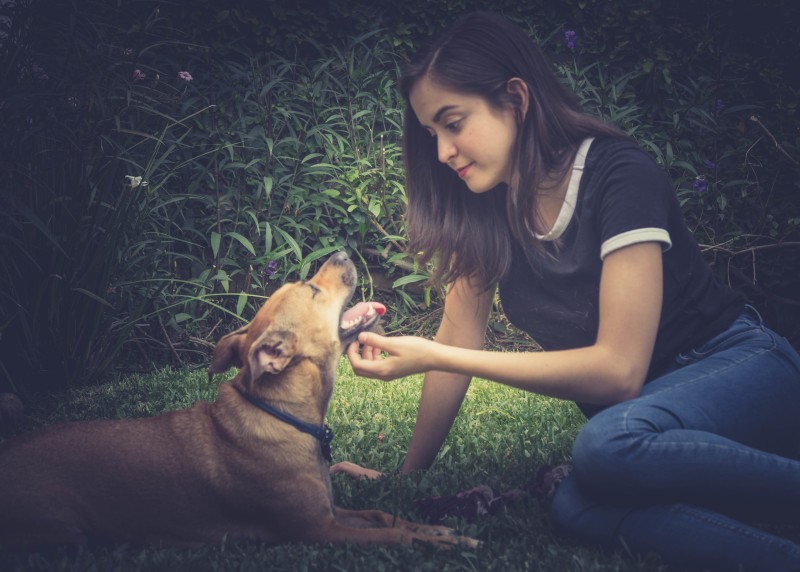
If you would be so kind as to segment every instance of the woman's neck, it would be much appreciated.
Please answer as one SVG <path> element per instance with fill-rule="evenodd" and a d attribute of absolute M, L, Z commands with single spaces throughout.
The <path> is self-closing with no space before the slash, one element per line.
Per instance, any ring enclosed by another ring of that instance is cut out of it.
<path fill-rule="evenodd" d="M 549 186 L 537 193 L 536 206 L 536 231 L 538 234 L 545 235 L 552 229 L 560 213 L 564 203 L 572 174 L 571 164 L 566 172 L 565 176 L 553 186 Z"/>

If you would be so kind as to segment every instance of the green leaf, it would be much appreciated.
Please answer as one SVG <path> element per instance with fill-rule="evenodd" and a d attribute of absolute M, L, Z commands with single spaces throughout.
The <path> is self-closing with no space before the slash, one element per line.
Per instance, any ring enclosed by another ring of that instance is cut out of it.
<path fill-rule="evenodd" d="M 269 199 L 271 195 L 273 187 L 273 181 L 272 177 L 264 176 L 263 181 L 265 191 L 265 199 Z"/>
<path fill-rule="evenodd" d="M 370 213 L 375 217 L 379 217 L 381 209 L 381 205 L 379 201 L 373 200 L 374 201 L 370 201 L 369 208 Z"/>
<path fill-rule="evenodd" d="M 220 269 L 215 276 L 214 279 L 219 281 L 223 288 L 226 293 L 229 293 L 230 281 L 228 274 L 224 270 Z"/>
<path fill-rule="evenodd" d="M 411 274 L 402 277 L 394 281 L 391 288 L 395 289 L 408 284 L 422 282 L 428 279 L 428 276 L 420 274 Z"/>
<path fill-rule="evenodd" d="M 310 263 L 306 261 L 305 261 L 301 264 L 299 272 L 299 278 L 301 281 L 306 279 L 310 270 Z"/>
<path fill-rule="evenodd" d="M 334 245 L 326 247 L 316 250 L 311 253 L 304 259 L 304 263 L 309 263 L 324 257 L 334 252 L 341 250 L 341 247 L 338 245 Z"/>
<path fill-rule="evenodd" d="M 238 316 L 242 316 L 243 311 L 246 305 L 248 297 L 245 292 L 241 292 L 238 297 L 237 303 L 237 307 L 236 312 Z"/>
<path fill-rule="evenodd" d="M 307 155 L 301 160 L 301 164 L 304 164 L 309 161 L 323 156 L 322 154 L 318 153 L 311 153 Z"/>
<path fill-rule="evenodd" d="M 275 227 L 275 231 L 281 236 L 294 253 L 298 261 L 302 259 L 302 253 L 301 249 L 299 245 L 294 238 L 285 231 L 279 227 Z"/>
<path fill-rule="evenodd" d="M 272 249 L 272 244 L 273 240 L 272 231 L 271 225 L 266 221 L 264 222 L 265 240 L 265 253 L 270 253 Z"/>
<path fill-rule="evenodd" d="M 211 241 L 212 253 L 215 259 L 218 255 L 220 246 L 221 239 L 221 235 L 215 231 L 212 231 L 211 237 Z"/>
<path fill-rule="evenodd" d="M 242 244 L 251 254 L 255 256 L 256 252 L 254 247 L 250 241 L 250 240 L 245 237 L 237 232 L 229 232 L 226 236 L 232 237 Z"/>
<path fill-rule="evenodd" d="M 83 288 L 76 287 L 71 290 L 82 293 L 109 308 L 114 308 L 111 304 L 102 298 L 95 294 Z"/>

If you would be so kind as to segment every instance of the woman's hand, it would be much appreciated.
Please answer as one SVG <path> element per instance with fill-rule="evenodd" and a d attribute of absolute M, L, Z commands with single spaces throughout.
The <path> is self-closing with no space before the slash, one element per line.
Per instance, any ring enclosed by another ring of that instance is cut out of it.
<path fill-rule="evenodd" d="M 351 462 L 344 461 L 335 464 L 329 467 L 330 474 L 343 473 L 349 477 L 357 480 L 363 478 L 372 479 L 376 479 L 383 476 L 385 474 L 371 469 L 365 468 Z"/>
<path fill-rule="evenodd" d="M 353 342 L 347 349 L 347 355 L 352 365 L 354 371 L 357 375 L 387 381 L 413 374 L 422 373 L 433 368 L 433 355 L 437 344 L 424 338 L 411 336 L 387 337 L 367 332 L 360 334 L 357 342 Z M 387 355 L 383 356 L 384 351 Z"/>

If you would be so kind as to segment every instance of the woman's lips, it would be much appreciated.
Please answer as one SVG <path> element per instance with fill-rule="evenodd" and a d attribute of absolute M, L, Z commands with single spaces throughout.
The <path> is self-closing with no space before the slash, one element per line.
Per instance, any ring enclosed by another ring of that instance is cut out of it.
<path fill-rule="evenodd" d="M 463 179 L 466 175 L 474 163 L 471 163 L 467 165 L 456 170 L 457 173 L 459 177 Z"/>

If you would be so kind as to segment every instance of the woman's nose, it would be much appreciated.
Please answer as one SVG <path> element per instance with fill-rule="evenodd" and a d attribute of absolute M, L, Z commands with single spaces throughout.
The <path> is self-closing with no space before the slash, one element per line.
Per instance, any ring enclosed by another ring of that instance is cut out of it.
<path fill-rule="evenodd" d="M 448 163 L 457 153 L 455 146 L 449 137 L 439 136 L 437 139 L 438 160 L 443 163 Z"/>

